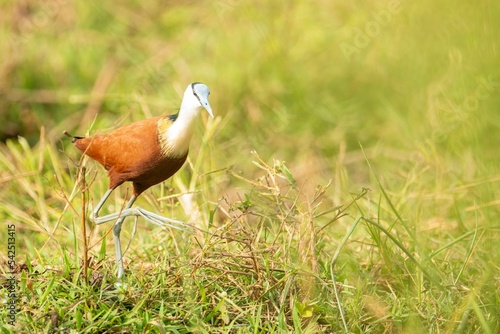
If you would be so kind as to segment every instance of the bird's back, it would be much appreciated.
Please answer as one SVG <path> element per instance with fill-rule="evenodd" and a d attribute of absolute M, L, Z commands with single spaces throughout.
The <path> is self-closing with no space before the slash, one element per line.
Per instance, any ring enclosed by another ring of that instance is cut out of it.
<path fill-rule="evenodd" d="M 81 151 L 104 166 L 108 173 L 110 180 L 109 188 L 113 189 L 127 181 L 132 181 L 134 185 L 134 194 L 137 196 L 148 188 L 167 179 L 177 172 L 186 160 L 187 154 L 181 157 L 170 158 L 161 150 L 158 129 L 158 122 L 161 121 L 163 128 L 165 123 L 174 120 L 166 116 L 161 116 L 140 121 L 119 128 L 107 134 L 101 134 L 86 138 L 75 138 L 75 146 Z"/>

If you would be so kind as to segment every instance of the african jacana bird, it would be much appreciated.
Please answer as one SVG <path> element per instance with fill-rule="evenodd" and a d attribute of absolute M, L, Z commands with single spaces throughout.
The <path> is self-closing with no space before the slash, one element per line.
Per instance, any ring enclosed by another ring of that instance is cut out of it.
<path fill-rule="evenodd" d="M 196 82 L 189 85 L 184 93 L 180 109 L 177 114 L 160 116 L 132 123 L 117 129 L 107 134 L 100 134 L 90 137 L 77 137 L 64 133 L 72 137 L 72 141 L 80 151 L 99 163 L 108 171 L 109 185 L 108 189 L 93 211 L 91 220 L 98 225 L 109 221 L 116 220 L 113 230 L 115 248 L 118 265 L 118 280 L 122 277 L 124 271 L 120 239 L 121 226 L 125 218 L 129 216 L 141 216 L 153 223 L 162 226 L 168 226 L 183 230 L 186 225 L 182 222 L 161 216 L 132 205 L 140 194 L 149 188 L 169 178 L 179 170 L 186 160 L 196 118 L 204 108 L 213 118 L 213 113 L 208 98 L 211 90 L 203 83 Z M 133 184 L 133 193 L 123 211 L 99 217 L 98 213 L 113 190 L 128 180 Z"/>

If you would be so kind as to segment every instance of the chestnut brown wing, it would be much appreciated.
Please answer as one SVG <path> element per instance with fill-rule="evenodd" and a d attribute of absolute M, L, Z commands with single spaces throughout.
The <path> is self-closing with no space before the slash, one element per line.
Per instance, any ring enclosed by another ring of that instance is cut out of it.
<path fill-rule="evenodd" d="M 115 130 L 107 134 L 96 135 L 91 137 L 75 140 L 75 144 L 78 149 L 94 160 L 100 163 L 108 172 L 110 179 L 110 184 L 109 186 L 112 190 L 122 183 L 127 181 L 131 181 L 145 173 L 148 173 L 146 166 L 151 165 L 155 160 L 162 159 L 162 153 L 159 146 L 157 123 L 161 117 L 155 117 L 130 124 Z"/>

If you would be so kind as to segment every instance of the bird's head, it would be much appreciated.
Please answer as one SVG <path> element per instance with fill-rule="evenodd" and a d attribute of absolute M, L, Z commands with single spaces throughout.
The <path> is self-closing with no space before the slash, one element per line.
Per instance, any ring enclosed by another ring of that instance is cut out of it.
<path fill-rule="evenodd" d="M 199 82 L 194 82 L 187 87 L 184 95 L 182 104 L 189 108 L 194 108 L 192 109 L 198 110 L 202 108 L 208 112 L 211 117 L 214 117 L 208 98 L 209 94 L 210 94 L 210 90 L 207 85 Z"/>
<path fill-rule="evenodd" d="M 179 112 L 175 118 L 165 123 L 166 128 L 159 128 L 161 137 L 160 144 L 165 154 L 172 157 L 184 157 L 188 151 L 195 121 L 202 109 L 204 109 L 213 117 L 213 113 L 208 98 L 210 91 L 208 87 L 202 83 L 196 82 L 189 85 L 185 91 Z"/>

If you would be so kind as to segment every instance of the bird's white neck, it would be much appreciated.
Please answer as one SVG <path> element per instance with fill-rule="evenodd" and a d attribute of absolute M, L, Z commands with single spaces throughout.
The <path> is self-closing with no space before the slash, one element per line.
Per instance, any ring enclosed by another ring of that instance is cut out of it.
<path fill-rule="evenodd" d="M 184 157 L 188 151 L 191 138 L 193 133 L 195 121 L 202 109 L 206 109 L 209 114 L 213 117 L 211 107 L 208 101 L 209 89 L 205 84 L 197 82 L 189 84 L 184 93 L 180 109 L 177 118 L 173 123 L 166 120 L 158 122 L 159 137 L 161 148 L 164 154 L 169 157 L 178 158 Z"/>
<path fill-rule="evenodd" d="M 201 110 L 201 106 L 187 106 L 183 103 L 181 106 L 177 119 L 160 135 L 165 139 L 165 144 L 164 148 L 167 154 L 173 157 L 182 157 L 188 152 L 191 139 L 193 134 L 195 122 Z"/>

